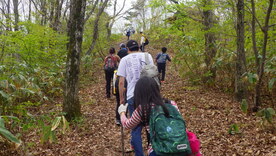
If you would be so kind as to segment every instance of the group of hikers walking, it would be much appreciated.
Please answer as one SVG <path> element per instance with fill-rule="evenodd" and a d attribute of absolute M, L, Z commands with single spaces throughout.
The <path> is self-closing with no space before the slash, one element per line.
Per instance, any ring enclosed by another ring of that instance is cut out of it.
<path fill-rule="evenodd" d="M 125 45 L 124 43 L 120 44 L 120 49 L 116 55 L 114 47 L 110 48 L 108 56 L 105 57 L 104 64 L 106 83 L 106 97 L 110 99 L 111 95 L 110 91 L 112 87 L 112 92 L 116 97 L 116 103 L 117 103 L 115 111 L 116 115 L 116 124 L 121 126 L 126 129 L 131 129 L 131 137 L 130 144 L 135 153 L 135 156 L 144 156 L 144 152 L 142 144 L 142 130 L 144 126 L 147 133 L 148 145 L 147 150 L 149 156 L 166 155 L 178 155 L 184 156 L 193 155 L 200 156 L 199 148 L 200 144 L 194 133 L 190 132 L 186 129 L 185 122 L 178 109 L 177 104 L 173 101 L 163 98 L 160 92 L 160 88 L 165 79 L 166 61 L 171 61 L 170 57 L 167 53 L 167 48 L 162 46 L 161 51 L 154 59 L 151 54 L 145 52 L 145 44 L 147 39 L 142 34 L 140 46 L 136 40 L 129 40 Z M 157 63 L 157 67 L 155 66 L 155 62 Z M 111 82 L 113 78 L 113 84 Z"/>

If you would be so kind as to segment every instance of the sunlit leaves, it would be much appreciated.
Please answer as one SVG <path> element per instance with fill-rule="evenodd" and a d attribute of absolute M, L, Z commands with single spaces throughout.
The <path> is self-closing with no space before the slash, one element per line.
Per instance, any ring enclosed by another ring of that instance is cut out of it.
<path fill-rule="evenodd" d="M 21 144 L 21 141 L 16 137 L 8 130 L 5 128 L 4 124 L 4 120 L 0 115 L 0 136 L 2 136 L 10 141 L 15 143 L 19 145 Z"/>

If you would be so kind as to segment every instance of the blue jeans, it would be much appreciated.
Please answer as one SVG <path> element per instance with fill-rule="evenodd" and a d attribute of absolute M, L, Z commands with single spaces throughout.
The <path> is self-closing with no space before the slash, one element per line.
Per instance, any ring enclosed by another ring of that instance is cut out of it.
<path fill-rule="evenodd" d="M 156 156 L 156 154 L 153 150 L 153 152 L 149 153 L 149 156 Z"/>
<path fill-rule="evenodd" d="M 135 128 L 132 129 L 131 134 L 131 144 L 134 148 L 135 152 L 135 156 L 144 156 L 142 144 L 141 132 L 142 130 L 142 124 L 137 125 Z M 128 110 L 130 114 L 131 117 L 134 110 L 134 99 L 133 97 L 128 100 L 127 99 L 128 106 Z"/>

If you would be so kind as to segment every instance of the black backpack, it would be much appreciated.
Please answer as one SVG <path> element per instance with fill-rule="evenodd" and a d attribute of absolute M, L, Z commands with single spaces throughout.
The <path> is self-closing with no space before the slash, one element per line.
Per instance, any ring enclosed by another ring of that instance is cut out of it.
<path fill-rule="evenodd" d="M 146 37 L 144 45 L 148 45 L 149 43 L 149 41 Z"/>

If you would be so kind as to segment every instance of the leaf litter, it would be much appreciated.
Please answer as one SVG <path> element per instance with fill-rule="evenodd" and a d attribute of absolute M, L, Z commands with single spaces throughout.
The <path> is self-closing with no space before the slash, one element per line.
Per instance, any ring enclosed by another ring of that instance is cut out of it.
<path fill-rule="evenodd" d="M 184 80 L 179 77 L 173 66 L 168 63 L 167 66 L 166 82 L 162 84 L 161 92 L 164 97 L 176 101 L 190 131 L 195 132 L 201 142 L 201 151 L 204 156 L 220 156 L 224 155 L 229 156 L 276 156 L 276 136 L 270 131 L 266 131 L 260 127 L 260 119 L 253 115 L 245 115 L 240 108 L 240 104 L 233 99 L 232 96 L 217 90 L 198 86 L 191 86 Z M 81 84 L 80 93 L 81 108 L 83 115 L 80 122 L 70 124 L 70 130 L 63 134 L 57 134 L 57 143 L 42 145 L 40 141 L 39 131 L 34 131 L 28 134 L 25 141 L 33 144 L 23 151 L 13 151 L 9 149 L 3 144 L 0 155 L 47 155 L 55 156 L 59 155 L 74 156 L 84 156 L 88 155 L 95 156 L 118 156 L 122 155 L 121 138 L 121 128 L 115 124 L 115 113 L 116 99 L 113 95 L 109 100 L 105 96 L 105 85 L 104 72 L 98 72 L 97 77 L 93 81 L 84 81 L 86 84 Z M 130 151 L 130 130 L 124 130 L 124 142 L 126 151 Z M 229 128 L 233 124 L 239 125 L 239 133 L 232 135 L 228 133 Z M 159 51 L 147 46 L 154 58 L 157 53 Z M 55 105 L 52 111 L 61 111 L 61 105 Z M 143 134 L 143 144 L 145 148 L 147 142 Z M 49 108 L 42 108 L 41 112 L 47 112 Z M 124 154 L 127 156 L 134 156 L 133 152 Z M 63 103 L 60 101 L 57 103 Z M 101 69 L 96 70 L 101 71 Z"/>

